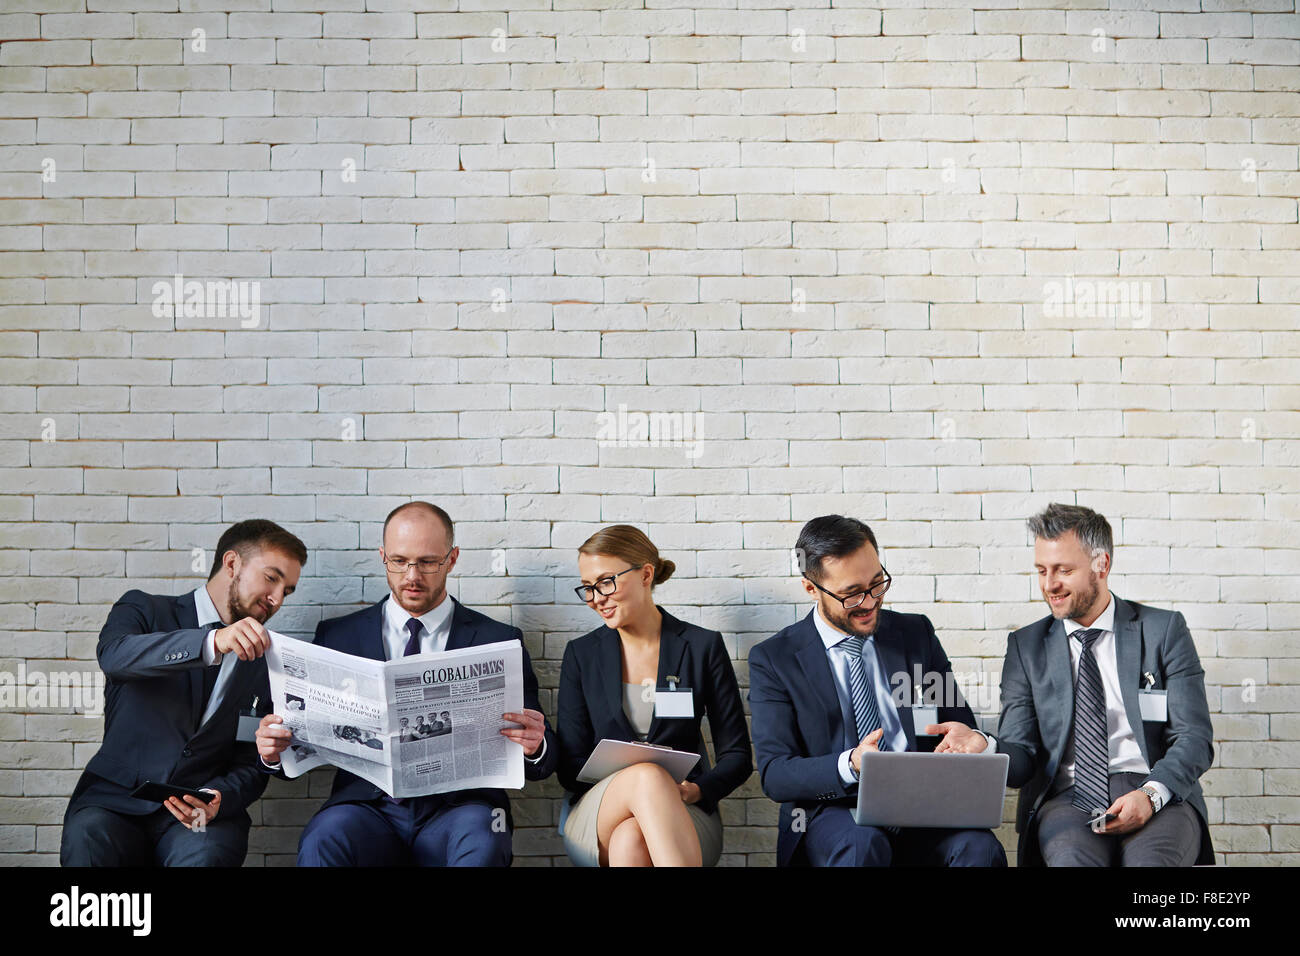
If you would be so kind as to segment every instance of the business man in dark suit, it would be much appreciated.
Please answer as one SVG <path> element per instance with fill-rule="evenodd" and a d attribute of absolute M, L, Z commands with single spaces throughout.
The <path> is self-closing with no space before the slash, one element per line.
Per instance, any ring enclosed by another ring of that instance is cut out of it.
<path fill-rule="evenodd" d="M 1213 758 L 1212 731 L 1201 664 L 1182 614 L 1126 601 L 1109 592 L 1113 532 L 1103 516 L 1088 508 L 1053 503 L 1027 523 L 1035 538 L 1035 563 L 1039 585 L 1051 614 L 1010 634 L 1002 678 L 1002 709 L 997 734 L 990 746 L 1010 756 L 1009 786 L 1023 786 L 1018 807 L 1020 865 L 1103 866 L 1185 866 L 1215 862 L 1199 780 Z M 1099 809 L 1116 817 L 1110 822 L 1090 828 L 1089 821 Z"/>
<path fill-rule="evenodd" d="M 424 866 L 508 866 L 512 860 L 509 797 L 502 789 L 471 789 L 406 799 L 391 798 L 370 782 L 341 769 L 336 772 L 330 797 L 305 828 L 300 840 L 298 862 L 302 866 L 376 866 L 413 864 Z M 380 555 L 387 571 L 390 594 L 375 605 L 342 617 L 320 622 L 313 643 L 360 657 L 382 660 L 513 640 L 522 643 L 521 631 L 461 605 L 446 592 L 446 580 L 458 557 L 451 519 L 442 508 L 417 500 L 398 507 L 386 518 Z M 523 653 L 524 711 L 504 714 L 503 719 L 523 726 L 500 731 L 524 750 L 526 779 L 541 780 L 553 773 L 557 751 L 553 735 L 540 710 L 537 681 L 526 649 Z M 290 734 L 279 715 L 267 715 L 258 730 L 258 749 L 267 768 L 278 769 L 279 755 L 288 745 Z"/>
<path fill-rule="evenodd" d="M 151 595 L 131 589 L 114 605 L 100 634 L 96 655 L 107 679 L 104 739 L 76 786 L 65 815 L 59 859 L 64 866 L 238 866 L 245 860 L 250 819 L 245 809 L 261 796 L 266 784 L 252 741 L 236 742 L 238 715 L 271 706 L 264 652 L 270 643 L 263 625 L 294 590 L 308 553 L 298 538 L 268 520 L 248 520 L 232 526 L 220 537 L 207 584 L 178 596 Z M 148 780 L 212 793 L 210 803 L 189 795 L 159 804 L 130 796 L 133 789 Z"/>
<path fill-rule="evenodd" d="M 875 536 L 866 524 L 851 518 L 831 514 L 808 521 L 799 535 L 795 553 L 801 556 L 804 589 L 817 604 L 806 617 L 753 648 L 749 656 L 752 729 L 763 791 L 780 805 L 777 864 L 805 863 L 817 866 L 884 866 L 893 865 L 1006 866 L 1005 852 L 990 830 L 906 828 L 899 830 L 857 825 L 852 818 L 864 750 L 918 750 L 911 706 L 914 675 L 954 691 L 953 699 L 940 701 L 939 723 L 921 728 L 922 734 L 940 736 L 939 747 L 973 733 L 974 715 L 956 688 L 949 661 L 927 617 L 885 610 L 881 602 L 892 581 L 880 561 Z"/>

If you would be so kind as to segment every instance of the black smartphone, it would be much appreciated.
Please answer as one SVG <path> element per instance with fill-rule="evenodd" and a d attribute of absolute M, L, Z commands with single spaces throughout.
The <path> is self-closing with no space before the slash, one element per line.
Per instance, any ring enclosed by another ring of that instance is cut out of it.
<path fill-rule="evenodd" d="M 1095 826 L 1107 824 L 1117 819 L 1118 815 L 1113 813 L 1106 813 L 1104 817 L 1096 816 L 1090 818 L 1086 825 L 1091 829 Z"/>
<path fill-rule="evenodd" d="M 132 791 L 131 796 L 157 803 L 164 803 L 168 797 L 177 797 L 192 796 L 207 804 L 213 799 L 213 794 L 205 791 L 197 790 L 164 783 L 145 781 Z"/>

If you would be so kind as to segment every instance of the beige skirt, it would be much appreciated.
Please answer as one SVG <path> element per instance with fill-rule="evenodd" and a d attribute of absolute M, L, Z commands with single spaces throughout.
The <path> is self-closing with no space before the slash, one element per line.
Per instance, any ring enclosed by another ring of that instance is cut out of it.
<path fill-rule="evenodd" d="M 563 840 L 567 854 L 576 867 L 599 867 L 599 853 L 597 823 L 600 805 L 605 791 L 613 778 L 613 773 L 601 780 L 583 795 L 571 809 L 565 822 Z M 703 866 L 715 866 L 721 855 L 723 841 L 722 824 L 717 812 L 709 814 L 696 804 L 685 805 L 700 842 Z"/>

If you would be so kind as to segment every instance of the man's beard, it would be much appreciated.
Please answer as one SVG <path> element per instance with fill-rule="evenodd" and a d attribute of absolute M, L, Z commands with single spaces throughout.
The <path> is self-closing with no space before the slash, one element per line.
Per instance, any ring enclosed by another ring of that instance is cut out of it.
<path fill-rule="evenodd" d="M 231 622 L 239 621 L 246 617 L 252 617 L 260 623 L 264 623 L 270 616 L 260 602 L 255 602 L 252 608 L 245 605 L 238 594 L 238 579 L 231 581 L 228 593 L 228 603 L 230 610 Z"/>
<path fill-rule="evenodd" d="M 1049 601 L 1049 608 L 1056 619 L 1077 619 L 1084 615 L 1095 603 L 1100 593 L 1099 578 L 1094 575 L 1089 581 L 1087 590 L 1075 593 L 1069 601 L 1059 611 L 1051 606 Z"/>
<path fill-rule="evenodd" d="M 868 637 L 873 634 L 879 622 L 879 606 L 876 610 L 868 630 L 863 630 L 861 626 L 853 623 L 850 616 L 852 612 L 837 603 L 827 607 L 832 602 L 827 602 L 823 605 L 824 615 L 831 624 L 842 631 L 855 636 Z"/>

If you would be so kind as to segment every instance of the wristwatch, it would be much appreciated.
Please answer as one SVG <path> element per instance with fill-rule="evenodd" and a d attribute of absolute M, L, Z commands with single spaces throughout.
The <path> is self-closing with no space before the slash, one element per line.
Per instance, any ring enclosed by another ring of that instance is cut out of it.
<path fill-rule="evenodd" d="M 1148 784 L 1138 788 L 1138 789 L 1149 797 L 1151 804 L 1153 813 L 1157 812 L 1161 809 L 1163 802 L 1157 790 Z"/>

